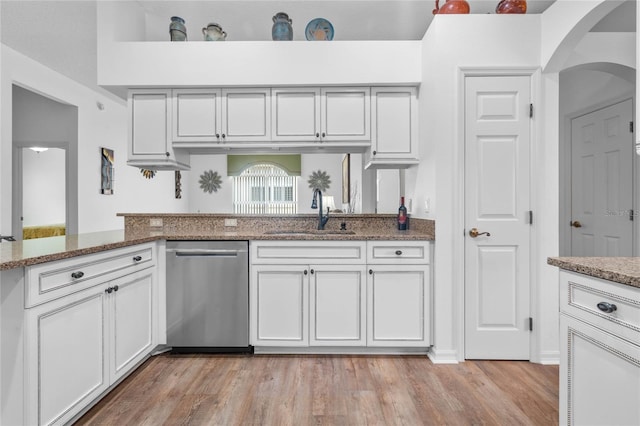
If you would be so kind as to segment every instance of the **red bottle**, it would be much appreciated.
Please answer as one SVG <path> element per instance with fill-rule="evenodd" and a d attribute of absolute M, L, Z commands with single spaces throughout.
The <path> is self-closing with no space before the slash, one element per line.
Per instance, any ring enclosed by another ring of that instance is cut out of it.
<path fill-rule="evenodd" d="M 405 196 L 401 197 L 401 198 L 399 210 L 398 209 L 397 222 L 398 230 L 407 230 L 408 228 L 408 221 L 407 210 L 404 204 L 404 200 Z"/>

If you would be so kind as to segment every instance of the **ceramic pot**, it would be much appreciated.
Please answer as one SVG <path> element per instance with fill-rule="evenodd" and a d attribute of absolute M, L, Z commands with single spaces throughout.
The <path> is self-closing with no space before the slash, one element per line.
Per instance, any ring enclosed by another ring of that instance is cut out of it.
<path fill-rule="evenodd" d="M 227 33 L 223 31 L 221 27 L 216 23 L 209 23 L 206 28 L 202 28 L 202 32 L 204 36 L 204 41 L 222 41 L 226 40 Z"/>
<path fill-rule="evenodd" d="M 185 21 L 179 17 L 175 16 L 171 17 L 170 30 L 171 41 L 187 41 L 187 33 L 185 25 Z"/>
<path fill-rule="evenodd" d="M 448 0 L 439 8 L 439 0 L 436 0 L 435 3 L 436 3 L 435 8 L 432 12 L 434 14 L 470 14 L 470 8 L 469 3 L 465 0 Z"/>
<path fill-rule="evenodd" d="M 288 16 L 285 12 L 279 12 L 272 18 L 273 22 L 272 31 L 272 40 L 292 40 L 293 38 L 292 20 Z"/>
<path fill-rule="evenodd" d="M 496 14 L 522 14 L 526 13 L 527 9 L 527 5 L 526 0 L 501 0 L 498 4 L 496 8 Z"/>

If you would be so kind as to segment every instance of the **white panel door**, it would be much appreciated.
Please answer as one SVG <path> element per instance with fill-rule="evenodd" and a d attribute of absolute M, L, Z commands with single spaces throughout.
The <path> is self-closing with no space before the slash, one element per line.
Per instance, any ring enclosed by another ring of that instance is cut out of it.
<path fill-rule="evenodd" d="M 321 139 L 326 142 L 337 141 L 370 141 L 370 90 L 367 86 L 362 88 L 348 89 L 344 88 L 326 89 L 321 89 Z"/>
<path fill-rule="evenodd" d="M 274 88 L 271 93 L 272 109 L 272 139 L 278 141 L 292 141 L 296 142 L 305 141 L 320 141 L 320 88 L 284 88 L 278 89 Z"/>
<path fill-rule="evenodd" d="M 530 78 L 526 76 L 474 77 L 465 78 L 465 358 L 470 359 L 529 359 L 529 315 L 530 226 L 528 212 L 530 208 L 530 120 L 529 115 L 530 93 Z M 481 234 L 472 237 L 473 230 Z"/>
<path fill-rule="evenodd" d="M 222 122 L 222 143 L 229 142 L 257 142 L 270 141 L 271 137 L 271 112 L 270 89 L 261 89 L 225 89 L 222 91 L 223 99 Z"/>
<path fill-rule="evenodd" d="M 429 265 L 370 265 L 367 289 L 367 346 L 373 346 L 419 347 L 428 346 L 430 339 L 430 330 L 428 310 L 430 305 L 430 294 Z"/>
<path fill-rule="evenodd" d="M 364 265 L 344 265 L 340 266 L 322 265 L 311 266 L 310 273 L 310 342 L 310 346 L 366 346 L 366 277 Z"/>
<path fill-rule="evenodd" d="M 173 111 L 172 120 L 173 142 L 219 142 L 221 137 L 221 91 L 218 89 L 174 89 L 172 102 L 173 106 Z"/>
<path fill-rule="evenodd" d="M 155 269 L 153 268 L 138 272 L 108 283 L 107 290 L 112 289 L 109 295 L 111 310 L 111 346 L 111 381 L 114 382 L 127 372 L 147 355 L 154 345 L 153 326 L 153 290 L 155 278 Z"/>
<path fill-rule="evenodd" d="M 252 308 L 252 344 L 258 346 L 307 346 L 309 341 L 308 336 L 308 297 L 309 273 L 307 265 L 279 265 L 275 266 L 253 266 L 251 287 Z"/>
<path fill-rule="evenodd" d="M 572 120 L 572 148 L 571 222 L 565 226 L 571 226 L 571 256 L 633 256 L 633 235 L 632 211 L 633 205 L 633 137 L 629 124 L 632 120 L 632 102 L 630 99 L 584 115 Z"/>

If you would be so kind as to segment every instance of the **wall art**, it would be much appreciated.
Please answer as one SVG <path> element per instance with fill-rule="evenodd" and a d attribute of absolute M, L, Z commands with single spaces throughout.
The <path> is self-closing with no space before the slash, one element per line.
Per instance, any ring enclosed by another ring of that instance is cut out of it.
<path fill-rule="evenodd" d="M 100 193 L 106 195 L 113 195 L 114 171 L 114 151 L 110 149 L 102 147 L 104 148 L 100 148 L 101 154 L 101 188 Z"/>
<path fill-rule="evenodd" d="M 217 192 L 221 188 L 222 180 L 221 176 L 216 172 L 210 170 L 204 172 L 200 177 L 199 181 L 200 187 L 204 192 L 208 193 Z"/>
<path fill-rule="evenodd" d="M 342 203 L 346 204 L 350 203 L 350 154 L 346 153 L 344 157 L 342 163 Z"/>
<path fill-rule="evenodd" d="M 176 199 L 180 199 L 182 198 L 181 179 L 181 172 L 177 169 L 174 176 L 175 180 L 175 197 Z"/>
<path fill-rule="evenodd" d="M 315 171 L 310 175 L 308 180 L 309 188 L 314 189 L 319 189 L 324 192 L 330 188 L 331 180 L 329 175 L 324 171 L 318 170 L 317 172 Z"/>
<path fill-rule="evenodd" d="M 147 169 L 140 169 L 141 174 L 147 179 L 151 179 L 155 177 L 156 173 L 156 171 Z"/>

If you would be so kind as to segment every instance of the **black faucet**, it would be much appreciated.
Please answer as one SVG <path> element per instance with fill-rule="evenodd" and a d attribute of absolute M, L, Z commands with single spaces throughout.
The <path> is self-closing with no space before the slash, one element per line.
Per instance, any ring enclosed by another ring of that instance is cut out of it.
<path fill-rule="evenodd" d="M 323 230 L 326 224 L 329 219 L 329 208 L 327 208 L 327 212 L 326 216 L 323 216 L 323 209 L 322 192 L 320 189 L 316 188 L 313 193 L 313 198 L 311 208 L 314 209 L 319 209 L 318 225 L 317 228 L 319 230 Z M 319 203 L 317 202 L 319 197 Z"/>

